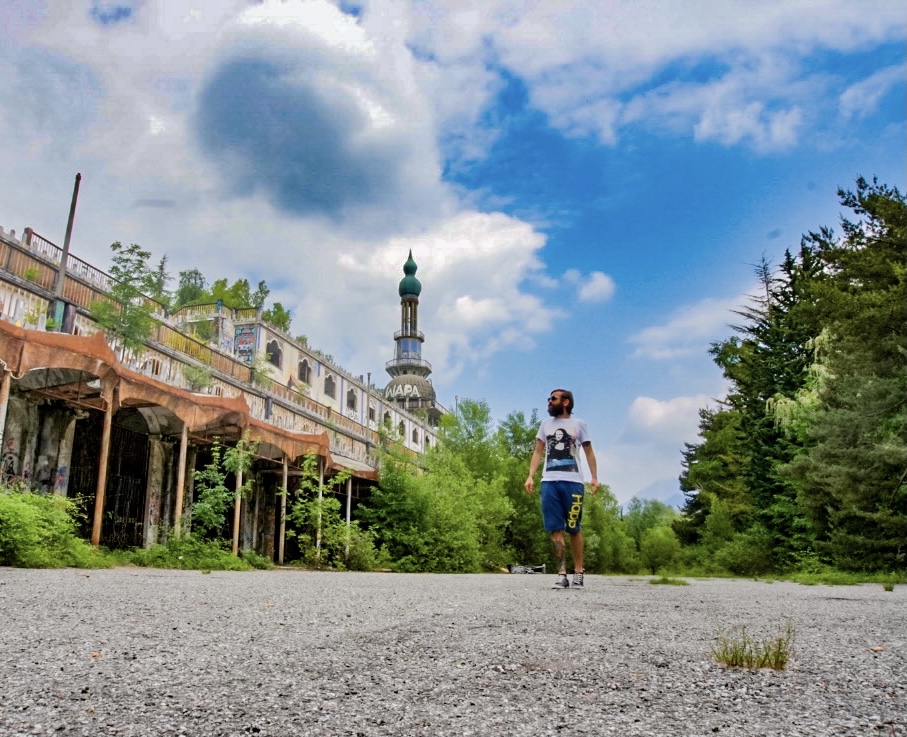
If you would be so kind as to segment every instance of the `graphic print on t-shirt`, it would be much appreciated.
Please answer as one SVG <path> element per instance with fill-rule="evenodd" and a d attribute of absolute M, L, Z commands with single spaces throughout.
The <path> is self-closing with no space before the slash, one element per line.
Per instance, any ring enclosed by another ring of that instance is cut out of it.
<path fill-rule="evenodd" d="M 575 472 L 579 470 L 575 452 L 574 438 L 564 428 L 559 428 L 551 435 L 546 436 L 546 471 L 554 471 Z"/>

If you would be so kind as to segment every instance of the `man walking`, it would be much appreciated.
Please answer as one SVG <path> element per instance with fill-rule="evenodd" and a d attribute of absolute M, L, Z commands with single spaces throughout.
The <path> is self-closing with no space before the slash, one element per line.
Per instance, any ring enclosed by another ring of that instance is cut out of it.
<path fill-rule="evenodd" d="M 574 565 L 572 587 L 582 589 L 584 574 L 583 560 L 584 544 L 581 525 L 585 486 L 579 463 L 579 449 L 583 448 L 591 476 L 589 489 L 594 496 L 600 485 L 597 479 L 597 464 L 585 421 L 571 417 L 574 407 L 573 393 L 563 389 L 555 389 L 549 395 L 547 408 L 550 418 L 541 423 L 536 439 L 536 446 L 530 462 L 529 473 L 524 485 L 526 492 L 532 495 L 534 487 L 534 476 L 544 456 L 545 462 L 541 487 L 541 502 L 544 527 L 550 534 L 560 572 L 553 588 L 568 588 L 572 585 L 566 574 L 565 551 L 565 529 L 569 536 Z"/>

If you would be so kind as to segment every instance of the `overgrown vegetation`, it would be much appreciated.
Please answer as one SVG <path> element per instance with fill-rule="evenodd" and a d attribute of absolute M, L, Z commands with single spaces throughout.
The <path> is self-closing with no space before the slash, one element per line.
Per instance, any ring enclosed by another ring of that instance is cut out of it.
<path fill-rule="evenodd" d="M 717 637 L 717 642 L 712 649 L 712 654 L 716 661 L 731 667 L 737 667 L 755 670 L 766 668 L 784 671 L 790 659 L 794 635 L 792 624 L 788 622 L 784 633 L 773 638 L 758 640 L 751 636 L 743 626 L 737 635 L 720 632 Z"/>
<path fill-rule="evenodd" d="M 345 487 L 349 475 L 343 472 L 321 482 L 317 469 L 318 460 L 316 456 L 308 455 L 304 459 L 298 485 L 288 506 L 288 537 L 293 537 L 298 542 L 301 562 L 310 567 L 329 567 L 334 569 L 371 570 L 379 566 L 380 557 L 375 548 L 372 533 L 363 530 L 357 521 L 352 521 L 348 527 L 341 513 L 341 503 L 334 492 Z"/>
<path fill-rule="evenodd" d="M 79 507 L 76 501 L 58 496 L 37 494 L 19 486 L 0 485 L 0 565 L 33 568 L 53 568 L 62 567 L 95 568 L 109 567 L 110 561 L 104 554 L 79 536 L 76 521 Z"/>

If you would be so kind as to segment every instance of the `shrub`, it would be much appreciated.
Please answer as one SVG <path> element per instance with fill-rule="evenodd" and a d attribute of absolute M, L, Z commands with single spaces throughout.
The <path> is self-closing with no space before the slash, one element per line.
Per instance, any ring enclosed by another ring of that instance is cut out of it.
<path fill-rule="evenodd" d="M 76 523 L 77 503 L 73 500 L 58 496 L 48 496 L 13 487 L 0 487 L 0 565 L 31 568 L 51 568 L 68 567 L 91 568 L 108 567 L 112 564 L 105 554 L 78 536 Z"/>
<path fill-rule="evenodd" d="M 760 528 L 754 528 L 746 532 L 735 535 L 733 539 L 715 553 L 716 562 L 729 571 L 737 575 L 753 577 L 764 574 L 774 569 L 774 563 L 772 555 L 772 541 L 770 535 L 764 530 Z"/>
<path fill-rule="evenodd" d="M 644 565 L 654 574 L 661 568 L 669 566 L 680 555 L 680 544 L 673 530 L 666 526 L 659 526 L 644 531 L 641 538 L 640 554 Z"/>
<path fill-rule="evenodd" d="M 254 565 L 245 557 L 234 557 L 224 541 L 209 541 L 190 536 L 183 538 L 171 538 L 165 545 L 157 545 L 147 549 L 138 549 L 129 554 L 129 559 L 134 565 L 157 568 L 169 568 L 191 570 L 222 570 L 245 571 L 250 570 Z"/>

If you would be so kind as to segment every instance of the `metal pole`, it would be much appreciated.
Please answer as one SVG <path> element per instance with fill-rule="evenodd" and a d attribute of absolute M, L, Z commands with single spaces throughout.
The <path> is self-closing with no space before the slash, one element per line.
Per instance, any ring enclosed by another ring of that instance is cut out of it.
<path fill-rule="evenodd" d="M 81 178 L 81 174 L 77 173 L 75 177 L 75 181 L 62 253 L 61 260 L 56 279 L 54 293 L 56 298 L 62 298 L 65 279 L 66 267 L 68 258 L 76 208 Z"/>

